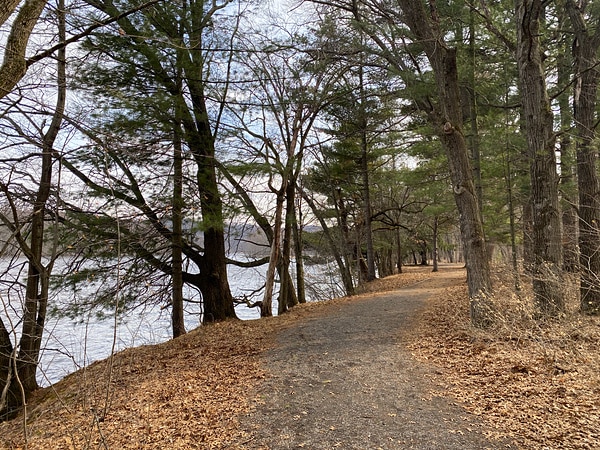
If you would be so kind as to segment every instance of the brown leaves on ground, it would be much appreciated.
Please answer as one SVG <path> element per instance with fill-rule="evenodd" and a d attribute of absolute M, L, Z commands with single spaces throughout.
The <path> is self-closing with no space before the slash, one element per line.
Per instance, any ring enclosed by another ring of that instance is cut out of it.
<path fill-rule="evenodd" d="M 280 317 L 245 322 L 235 321 L 205 326 L 164 344 L 129 349 L 67 377 L 52 387 L 41 390 L 29 401 L 25 422 L 22 415 L 11 422 L 0 424 L 0 449 L 25 448 L 24 429 L 27 433 L 27 449 L 193 449 L 243 449 L 250 438 L 239 430 L 237 419 L 250 409 L 255 386 L 266 376 L 261 367 L 259 354 L 273 342 L 275 333 L 287 326 L 353 300 L 345 298 L 321 303 L 303 305 Z M 600 440 L 600 318 L 584 317 L 571 310 L 563 320 L 552 322 L 535 321 L 528 295 L 523 292 L 520 299 L 511 292 L 509 278 L 495 282 L 500 288 L 495 298 L 496 324 L 490 331 L 475 330 L 469 326 L 467 293 L 465 285 L 450 288 L 430 302 L 419 327 L 406 333 L 416 357 L 439 367 L 437 395 L 453 395 L 494 430 L 497 437 L 508 436 L 527 449 L 598 449 Z M 408 268 L 406 273 L 369 283 L 362 292 L 396 289 L 430 277 L 430 267 Z"/>
<path fill-rule="evenodd" d="M 566 317 L 557 321 L 537 321 L 532 309 L 531 293 L 522 292 L 519 299 L 510 288 L 511 282 L 508 277 L 495 282 L 498 290 L 494 300 L 495 312 L 495 326 L 488 331 L 476 330 L 469 326 L 467 293 L 465 287 L 450 288 L 444 297 L 433 299 L 411 344 L 414 353 L 419 359 L 433 362 L 441 369 L 436 380 L 441 386 L 439 395 L 453 395 L 495 431 L 497 436 L 507 436 L 515 440 L 523 449 L 599 449 L 600 443 L 600 318 L 582 316 L 576 312 L 576 285 L 567 293 L 572 303 Z"/>
<path fill-rule="evenodd" d="M 38 391 L 29 402 L 25 420 L 22 415 L 10 422 L 0 424 L 0 449 L 88 449 L 241 449 L 249 438 L 239 430 L 237 418 L 249 410 L 255 386 L 265 375 L 260 363 L 260 353 L 271 344 L 277 331 L 303 318 L 352 299 L 344 299 L 301 305 L 283 316 L 255 321 L 231 321 L 201 327 L 179 338 L 162 344 L 128 349 L 107 360 L 95 363 L 85 369 L 70 375 L 55 385 Z M 371 287 L 394 289 L 426 278 L 427 274 L 420 269 L 374 282 Z"/>
<path fill-rule="evenodd" d="M 96 363 L 83 370 L 69 376 L 52 387 L 41 390 L 32 398 L 27 409 L 27 424 L 23 423 L 22 416 L 8 423 L 0 424 L 0 448 L 22 448 L 25 443 L 23 429 L 27 429 L 29 449 L 73 449 L 96 448 L 124 449 L 143 448 L 151 449 L 236 448 L 231 443 L 237 432 L 236 417 L 248 409 L 248 387 L 265 375 L 258 363 L 258 354 L 266 344 L 264 328 L 253 322 L 230 321 L 199 328 L 180 338 L 159 345 L 134 348 L 118 353 L 114 358 Z"/>

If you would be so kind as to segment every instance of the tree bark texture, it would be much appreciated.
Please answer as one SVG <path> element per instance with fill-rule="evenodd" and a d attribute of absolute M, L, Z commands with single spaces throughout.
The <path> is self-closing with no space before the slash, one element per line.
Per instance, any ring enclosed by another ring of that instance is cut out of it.
<path fill-rule="evenodd" d="M 297 206 L 298 215 L 294 214 L 293 236 L 294 242 L 294 250 L 296 261 L 296 283 L 298 303 L 302 304 L 306 302 L 305 276 L 303 251 L 302 220 L 302 209 L 301 204 Z M 298 193 L 298 203 L 301 203 L 301 197 Z M 298 192 L 298 188 L 296 188 L 296 192 Z"/>
<path fill-rule="evenodd" d="M 455 201 L 460 215 L 460 228 L 467 269 L 467 280 L 469 291 L 471 321 L 476 326 L 489 326 L 489 296 L 491 292 L 491 283 L 489 263 L 477 197 L 473 180 L 473 174 L 469 160 L 469 154 L 462 128 L 463 122 L 457 68 L 456 49 L 449 48 L 443 40 L 435 10 L 430 17 L 425 9 L 423 1 L 397 0 L 403 11 L 404 21 L 423 48 L 432 67 L 436 81 L 438 105 L 426 110 L 430 121 L 437 131 L 448 160 L 453 187 Z"/>
<path fill-rule="evenodd" d="M 556 316 L 564 311 L 564 296 L 562 282 L 563 253 L 562 248 L 562 222 L 559 204 L 558 185 L 559 180 L 556 168 L 555 145 L 555 135 L 553 129 L 553 117 L 547 92 L 539 39 L 541 18 L 543 7 L 541 0 L 516 0 L 515 7 L 517 30 L 517 56 L 522 104 L 530 165 L 530 170 L 533 223 L 533 264 L 532 268 L 533 286 L 536 306 L 541 315 Z"/>
<path fill-rule="evenodd" d="M 2 62 L 0 66 L 0 99 L 10 93 L 19 81 L 25 74 L 27 69 L 26 60 L 26 51 L 30 36 L 48 0 L 26 0 L 22 6 L 13 22 L 7 39 Z M 0 24 L 4 24 L 20 2 L 16 0 L 3 0 L 0 10 Z"/>
<path fill-rule="evenodd" d="M 596 115 L 598 89 L 600 78 L 598 51 L 600 47 L 600 29 L 591 35 L 584 21 L 583 13 L 573 0 L 567 0 L 567 9 L 575 32 L 576 40 L 573 46 L 575 64 L 574 115 L 577 132 L 577 164 L 579 203 L 579 220 L 580 278 L 580 303 L 582 312 L 590 314 L 600 314 L 600 184 L 598 176 L 598 148 L 596 140 L 597 113 Z"/>
<path fill-rule="evenodd" d="M 574 273 L 579 271 L 578 223 L 576 197 L 574 190 L 575 183 L 574 148 L 571 130 L 573 122 L 573 113 L 570 105 L 571 91 L 566 88 L 570 83 L 573 70 L 573 60 L 570 51 L 570 44 L 565 38 L 561 43 L 557 58 L 557 67 L 558 85 L 564 90 L 557 98 L 559 108 L 560 124 L 559 150 L 560 154 L 560 190 L 563 194 L 561 203 L 563 232 L 563 269 L 567 272 Z M 568 25 L 567 13 L 560 11 L 559 19 L 560 29 L 565 29 Z"/>
<path fill-rule="evenodd" d="M 182 234 L 183 188 L 183 153 L 180 132 L 180 124 L 175 120 L 174 128 L 173 151 L 173 165 L 174 169 L 173 182 L 173 202 L 172 219 L 173 225 L 172 248 L 172 265 L 173 269 L 172 278 L 172 335 L 174 339 L 186 333 L 184 320 L 183 277 L 183 238 Z"/>
<path fill-rule="evenodd" d="M 280 254 L 281 240 L 281 227 L 284 201 L 285 201 L 283 192 L 277 193 L 276 206 L 273 229 L 273 237 L 271 243 L 270 257 L 266 275 L 265 288 L 261 311 L 261 316 L 272 316 L 272 304 L 276 267 L 277 267 Z"/>
<path fill-rule="evenodd" d="M 15 11 L 18 5 L 20 4 L 21 0 L 4 0 L 0 5 L 0 25 L 4 24 L 8 19 Z"/>
<path fill-rule="evenodd" d="M 292 180 L 288 183 L 286 187 L 284 232 L 281 263 L 282 265 L 282 270 L 287 272 L 287 276 L 281 280 L 281 289 L 278 309 L 278 313 L 283 313 L 298 304 L 298 298 L 294 288 L 293 279 L 289 273 L 292 245 L 293 233 L 293 229 L 297 227 L 295 216 L 295 206 L 296 184 L 292 176 Z"/>

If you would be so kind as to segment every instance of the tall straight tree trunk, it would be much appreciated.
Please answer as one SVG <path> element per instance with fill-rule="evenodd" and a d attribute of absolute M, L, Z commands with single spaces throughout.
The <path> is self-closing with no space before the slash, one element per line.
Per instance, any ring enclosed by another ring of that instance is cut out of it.
<path fill-rule="evenodd" d="M 562 242 L 562 223 L 559 204 L 558 187 L 555 152 L 555 135 L 553 131 L 553 117 L 547 92 L 539 40 L 540 26 L 543 10 L 542 0 L 516 0 L 515 7 L 517 30 L 517 59 L 519 74 L 521 95 L 530 164 L 531 191 L 533 211 L 533 265 L 532 269 L 533 287 L 536 307 L 541 314 L 549 316 L 558 316 L 564 309 L 564 297 L 562 282 L 563 251 Z"/>
<path fill-rule="evenodd" d="M 396 253 L 397 253 L 396 257 L 397 259 L 396 264 L 397 270 L 399 274 L 403 272 L 402 267 L 402 248 L 401 235 L 400 228 L 396 228 L 396 234 L 395 238 L 396 242 Z"/>
<path fill-rule="evenodd" d="M 562 209 L 563 237 L 563 266 L 565 271 L 573 273 L 578 271 L 579 263 L 577 208 L 575 204 L 573 155 L 571 133 L 573 119 L 570 104 L 571 93 L 566 88 L 571 81 L 572 65 L 572 59 L 569 53 L 569 44 L 566 39 L 561 41 L 561 46 L 557 56 L 558 85 L 563 90 L 557 98 L 559 108 L 560 124 L 559 150 L 560 154 L 560 190 L 564 195 L 561 203 Z M 561 30 L 566 28 L 566 14 L 560 11 L 559 21 Z"/>
<path fill-rule="evenodd" d="M 438 232 L 438 228 L 439 220 L 437 216 L 434 218 L 433 233 L 433 252 L 432 250 L 433 267 L 432 272 L 438 272 L 439 268 L 438 267 L 438 241 L 439 237 Z"/>
<path fill-rule="evenodd" d="M 469 21 L 469 89 L 469 109 L 470 113 L 469 118 L 470 131 L 469 140 L 469 144 L 471 151 L 471 156 L 473 163 L 473 176 L 481 220 L 483 223 L 483 193 L 481 167 L 481 161 L 480 140 L 478 122 L 478 111 L 476 87 L 476 50 L 475 27 L 475 10 L 471 7 Z"/>
<path fill-rule="evenodd" d="M 176 123 L 174 129 L 173 155 L 174 167 L 173 194 L 173 202 L 172 219 L 173 225 L 172 250 L 172 334 L 174 338 L 178 337 L 185 334 L 184 312 L 183 305 L 183 262 L 182 251 L 183 247 L 182 224 L 183 196 L 183 158 L 182 143 L 180 133 L 180 124 Z"/>
<path fill-rule="evenodd" d="M 295 200 L 296 193 L 295 188 L 296 186 L 295 179 L 287 183 L 286 190 L 286 201 L 283 244 L 282 249 L 282 270 L 287 273 L 286 278 L 282 277 L 281 284 L 280 301 L 278 307 L 278 313 L 283 313 L 298 304 L 298 298 L 294 289 L 293 279 L 290 274 L 289 270 L 291 259 L 291 254 L 293 234 L 293 229 L 297 226 L 295 218 Z"/>
<path fill-rule="evenodd" d="M 515 222 L 515 211 L 514 198 L 513 175 L 514 168 L 513 159 L 513 154 L 511 151 L 511 146 L 510 137 L 513 132 L 511 125 L 511 117 L 508 109 L 510 92 L 510 86 L 507 84 L 504 95 L 505 115 L 504 129 L 505 139 L 504 157 L 505 159 L 504 164 L 506 188 L 507 204 L 509 216 L 509 224 L 511 248 L 511 260 L 515 291 L 519 292 L 521 289 L 519 270 L 517 244 L 517 230 Z M 522 221 L 525 222 L 525 216 Z"/>
<path fill-rule="evenodd" d="M 518 261 L 516 237 L 515 215 L 515 211 L 513 197 L 513 191 L 512 170 L 510 146 L 508 139 L 506 135 L 505 162 L 505 176 L 506 186 L 507 204 L 509 216 L 510 241 L 511 243 L 511 257 L 512 269 L 514 280 L 514 285 L 516 292 L 521 290 Z M 505 125 L 508 133 L 508 117 Z"/>
<path fill-rule="evenodd" d="M 598 51 L 600 47 L 600 29 L 596 28 L 595 34 L 590 35 L 590 28 L 586 27 L 582 10 L 573 1 L 568 0 L 567 7 L 575 33 L 576 41 L 573 47 L 575 62 L 574 116 L 577 130 L 577 166 L 579 197 L 579 214 L 580 280 L 580 303 L 582 312 L 590 314 L 600 314 L 600 182 L 598 176 L 598 148 L 595 142 L 596 135 L 597 118 L 596 114 L 598 90 L 600 76 Z M 597 21 L 597 16 L 591 19 Z"/>
<path fill-rule="evenodd" d="M 362 62 L 359 68 L 360 100 L 360 144 L 361 150 L 360 169 L 362 181 L 363 205 L 365 236 L 367 264 L 366 282 L 375 280 L 376 276 L 375 267 L 375 254 L 373 242 L 372 219 L 369 178 L 369 152 L 367 134 L 368 121 L 366 116 L 365 105 L 366 100 L 364 90 L 363 67 Z"/>
<path fill-rule="evenodd" d="M 438 108 L 433 108 L 425 102 L 422 107 L 428 114 L 430 121 L 437 131 L 448 160 L 455 199 L 460 216 L 460 228 L 467 269 L 467 281 L 469 292 L 471 321 L 476 326 L 484 327 L 490 324 L 488 300 L 492 289 L 489 263 L 483 228 L 479 211 L 479 206 L 473 180 L 473 174 L 469 160 L 469 154 L 462 128 L 463 122 L 457 68 L 456 49 L 448 47 L 442 38 L 443 34 L 439 28 L 437 13 L 432 9 L 429 17 L 422 2 L 410 0 L 397 0 L 403 11 L 403 19 L 415 37 L 423 47 L 434 73 L 437 89 Z"/>
<path fill-rule="evenodd" d="M 281 252 L 281 260 L 282 270 L 289 272 L 291 256 L 292 224 L 292 219 L 294 204 L 294 187 L 292 183 L 288 183 L 285 190 L 285 210 L 283 223 L 284 227 L 283 234 L 283 242 Z M 278 310 L 278 314 L 282 314 L 287 311 L 290 307 L 294 306 L 294 300 L 290 299 L 294 293 L 292 277 L 281 278 Z M 297 299 L 294 294 L 295 303 L 297 303 Z"/>
<path fill-rule="evenodd" d="M 261 317 L 271 316 L 276 267 L 278 266 L 278 261 L 280 253 L 281 239 L 281 228 L 284 200 L 284 187 L 277 195 L 275 215 L 273 229 L 273 237 L 271 244 L 270 257 L 266 275 L 265 288 L 261 309 Z"/>

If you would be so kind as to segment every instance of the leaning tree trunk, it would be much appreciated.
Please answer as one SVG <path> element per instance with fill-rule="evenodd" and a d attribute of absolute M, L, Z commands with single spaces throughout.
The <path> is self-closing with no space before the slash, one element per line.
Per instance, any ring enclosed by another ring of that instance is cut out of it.
<path fill-rule="evenodd" d="M 583 12 L 576 6 L 574 1 L 568 0 L 567 7 L 577 39 L 573 47 L 575 62 L 574 114 L 577 130 L 577 164 L 579 199 L 579 211 L 580 283 L 580 306 L 583 313 L 600 314 L 600 185 L 597 166 L 598 148 L 595 144 L 597 120 L 596 116 L 598 87 L 600 78 L 598 51 L 600 47 L 600 29 L 593 36 L 589 34 L 583 16 Z"/>
<path fill-rule="evenodd" d="M 0 69 L 0 99 L 9 94 L 19 81 L 25 74 L 27 69 L 26 58 L 26 51 L 30 36 L 48 0 L 31 0 L 24 3 L 24 5 L 20 8 L 16 18 L 12 23 L 10 32 L 7 38 L 5 49 Z M 20 1 L 10 0 L 2 0 L 3 5 L 0 8 L 0 24 L 4 24 L 18 5 Z"/>
<path fill-rule="evenodd" d="M 562 244 L 562 223 L 559 204 L 558 187 L 559 180 L 556 168 L 555 149 L 555 135 L 553 131 L 553 117 L 547 92 L 539 39 L 541 15 L 543 11 L 542 0 L 516 0 L 517 35 L 517 60 L 519 71 L 521 95 L 530 164 L 531 192 L 533 208 L 533 265 L 532 269 L 533 285 L 536 307 L 541 314 L 552 317 L 564 312 L 564 296 L 562 286 L 563 251 Z"/>
<path fill-rule="evenodd" d="M 278 264 L 278 259 L 280 255 L 281 239 L 281 228 L 284 198 L 285 187 L 281 187 L 283 188 L 277 193 L 276 206 L 273 229 L 273 237 L 271 243 L 270 257 L 265 280 L 265 288 L 261 310 L 261 316 L 263 317 L 272 315 L 272 303 L 276 268 Z"/>
<path fill-rule="evenodd" d="M 430 121 L 437 131 L 448 160 L 456 205 L 460 216 L 460 228 L 467 269 L 467 282 L 469 291 L 471 320 L 474 325 L 482 327 L 489 325 L 490 321 L 488 304 L 491 291 L 491 278 L 483 227 L 469 159 L 469 154 L 462 128 L 463 121 L 457 67 L 456 49 L 447 47 L 437 21 L 437 12 L 432 11 L 433 16 L 429 17 L 421 1 L 405 0 L 398 0 L 403 12 L 404 21 L 421 44 L 433 69 L 437 87 L 439 108 L 428 107 L 425 101 L 423 107 L 428 114 Z"/>
<path fill-rule="evenodd" d="M 309 197 L 305 190 L 301 189 L 301 194 L 313 212 L 318 221 L 321 226 L 323 234 L 336 261 L 340 274 L 344 288 L 345 295 L 349 296 L 354 295 L 355 291 L 354 286 L 349 259 L 343 256 L 342 251 L 345 251 L 348 246 L 346 240 L 342 238 L 341 243 L 342 250 L 341 252 L 333 237 L 326 220 L 323 216 L 322 209 L 315 203 L 313 199 Z"/>

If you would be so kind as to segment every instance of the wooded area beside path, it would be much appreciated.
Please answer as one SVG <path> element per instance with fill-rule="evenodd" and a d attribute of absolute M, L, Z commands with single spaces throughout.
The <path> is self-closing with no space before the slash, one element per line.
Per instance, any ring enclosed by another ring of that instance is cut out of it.
<path fill-rule="evenodd" d="M 283 315 L 306 302 L 359 293 L 364 286 L 403 273 L 406 264 L 422 265 L 435 271 L 440 263 L 465 263 L 467 286 L 465 310 L 472 326 L 485 334 L 504 326 L 507 319 L 538 325 L 527 339 L 543 339 L 547 330 L 577 322 L 591 324 L 600 313 L 600 206 L 599 155 L 600 9 L 595 2 L 580 0 L 453 1 L 397 0 L 232 1 L 228 0 L 7 0 L 0 3 L 0 403 L 0 421 L 17 415 L 39 388 L 41 355 L 62 355 L 81 365 L 67 344 L 48 345 L 51 318 L 66 318 L 89 327 L 92 317 L 107 317 L 116 325 L 124 314 L 155 308 L 169 313 L 172 338 L 187 334 L 186 317 L 208 324 L 235 319 L 242 308 L 257 308 L 262 318 Z M 493 283 L 497 267 L 509 267 L 510 282 Z M 520 299 L 516 317 L 507 299 Z M 116 331 L 108 351 L 114 353 L 118 339 Z M 75 344 L 87 350 L 87 339 Z"/>

